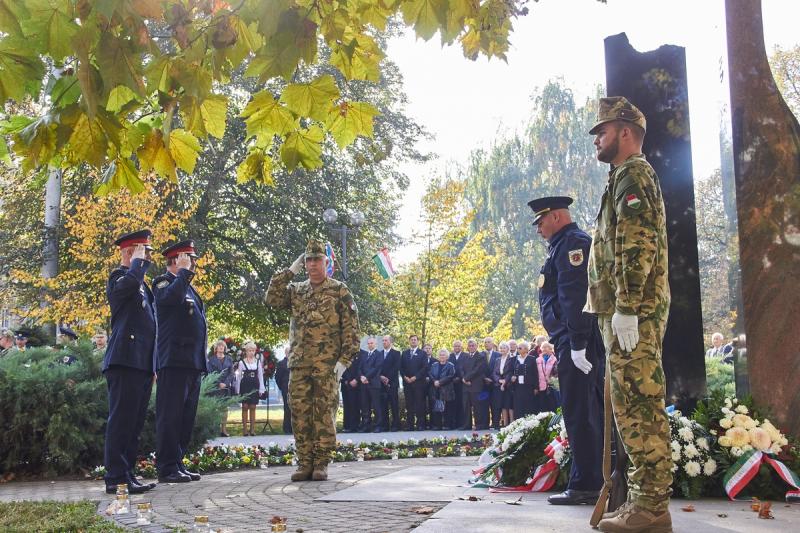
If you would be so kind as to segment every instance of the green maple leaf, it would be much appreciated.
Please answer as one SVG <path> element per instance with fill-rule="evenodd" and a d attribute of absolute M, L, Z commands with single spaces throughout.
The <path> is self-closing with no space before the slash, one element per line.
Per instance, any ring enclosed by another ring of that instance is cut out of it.
<path fill-rule="evenodd" d="M 247 137 L 256 136 L 259 143 L 263 145 L 270 143 L 274 134 L 283 135 L 295 128 L 296 119 L 286 107 L 276 100 L 268 90 L 263 90 L 256 94 L 239 116 L 245 119 L 247 133 Z"/>
<path fill-rule="evenodd" d="M 281 158 L 289 171 L 293 170 L 300 164 L 305 168 L 310 170 L 322 166 L 321 156 L 322 148 L 321 143 L 324 137 L 322 129 L 318 126 L 314 125 L 307 129 L 297 130 L 289 133 L 281 148 Z"/>
<path fill-rule="evenodd" d="M 333 102 L 340 97 L 340 93 L 333 76 L 327 74 L 319 77 L 307 84 L 292 84 L 288 85 L 281 96 L 280 100 L 286 103 L 287 107 L 298 115 L 304 117 L 310 117 L 319 121 L 324 121 Z"/>
<path fill-rule="evenodd" d="M 61 108 L 77 102 L 80 98 L 81 94 L 81 87 L 77 77 L 74 75 L 65 75 L 57 79 L 50 92 L 50 96 L 54 106 Z"/>
<path fill-rule="evenodd" d="M 295 44 L 292 35 L 288 32 L 282 31 L 271 38 L 267 45 L 251 60 L 245 72 L 245 76 L 252 77 L 258 77 L 262 82 L 274 77 L 280 76 L 287 80 L 290 80 L 297 66 L 301 56 L 301 51 Z"/>
<path fill-rule="evenodd" d="M 339 43 L 332 45 L 331 64 L 342 72 L 346 78 L 378 82 L 380 75 L 379 63 L 384 55 L 374 40 L 367 35 L 358 35 Z"/>
<path fill-rule="evenodd" d="M 171 58 L 167 55 L 162 55 L 148 64 L 145 68 L 145 73 L 147 81 L 147 90 L 150 92 L 158 91 L 167 93 L 170 90 L 171 82 L 170 74 L 172 66 Z"/>
<path fill-rule="evenodd" d="M 59 60 L 73 53 L 71 42 L 72 38 L 80 28 L 74 21 L 75 17 L 71 0 L 28 0 L 27 5 L 30 17 L 22 22 L 22 29 L 27 39 L 33 39 L 43 52 L 55 59 Z"/>
<path fill-rule="evenodd" d="M 413 25 L 416 31 L 417 35 L 427 41 L 436 33 L 440 26 L 444 26 L 447 22 L 448 0 L 412 0 L 403 3 L 401 6 L 404 20 L 407 25 Z"/>
<path fill-rule="evenodd" d="M 97 63 L 105 86 L 108 90 L 119 85 L 129 86 L 138 96 L 144 96 L 144 84 L 141 72 L 141 62 L 139 55 L 135 53 L 130 42 L 115 36 L 110 32 L 104 32 L 97 45 L 96 54 Z"/>
<path fill-rule="evenodd" d="M 172 157 L 163 142 L 163 132 L 159 129 L 153 129 L 137 152 L 137 156 L 140 162 L 140 167 L 142 171 L 154 170 L 157 174 L 174 182 L 177 182 L 175 163 Z"/>
<path fill-rule="evenodd" d="M 237 183 L 244 183 L 252 180 L 265 185 L 271 186 L 275 185 L 274 178 L 272 174 L 272 159 L 264 155 L 264 150 L 259 148 L 255 148 L 250 151 L 245 159 L 237 168 Z"/>
<path fill-rule="evenodd" d="M 326 122 L 326 125 L 340 148 L 344 148 L 350 144 L 360 135 L 372 138 L 373 134 L 373 118 L 380 113 L 375 107 L 368 103 L 364 102 L 343 102 L 343 103 L 331 109 Z"/>
<path fill-rule="evenodd" d="M 96 195 L 103 196 L 115 191 L 123 189 L 127 189 L 134 194 L 138 194 L 144 191 L 144 185 L 133 162 L 128 158 L 114 160 L 107 168 L 102 177 L 101 182 L 95 190 Z"/>
<path fill-rule="evenodd" d="M 12 36 L 22 36 L 21 20 L 27 19 L 29 14 L 23 2 L 16 0 L 0 0 L 0 32 L 5 32 Z"/>
<path fill-rule="evenodd" d="M 127 104 L 138 97 L 127 85 L 118 85 L 110 92 L 106 106 L 107 111 L 114 113 L 119 111 Z"/>
<path fill-rule="evenodd" d="M 44 66 L 40 59 L 31 51 L 25 41 L 20 38 L 10 37 L 0 38 L 0 102 L 5 102 L 9 99 L 22 100 L 26 94 L 36 97 L 44 74 Z"/>
<path fill-rule="evenodd" d="M 127 158 L 131 156 L 143 143 L 146 135 L 148 135 L 151 129 L 148 125 L 139 122 L 135 124 L 127 124 L 120 130 L 120 144 L 119 153 L 122 157 Z"/>
<path fill-rule="evenodd" d="M 227 50 L 226 54 L 232 65 L 237 66 L 252 52 L 255 52 L 261 48 L 263 41 L 261 36 L 257 30 L 257 23 L 255 22 L 248 24 L 241 18 L 233 15 L 230 19 L 231 27 L 237 35 L 237 39 L 234 45 Z"/>
<path fill-rule="evenodd" d="M 48 114 L 33 121 L 13 135 L 14 143 L 13 148 L 16 154 L 22 157 L 22 168 L 27 172 L 46 164 L 55 156 L 57 140 L 57 124 L 53 121 L 53 117 Z"/>
<path fill-rule="evenodd" d="M 68 142 L 71 150 L 69 160 L 77 164 L 85 162 L 99 169 L 105 162 L 108 149 L 108 140 L 101 122 L 98 118 L 90 118 L 87 114 L 81 113 L 77 121 L 74 125 Z"/>
<path fill-rule="evenodd" d="M 10 159 L 8 147 L 4 137 L 0 137 L 0 161 L 1 161 L 7 164 L 10 163 Z"/>
<path fill-rule="evenodd" d="M 186 97 L 180 100 L 180 110 L 184 123 L 185 127 L 197 137 L 204 138 L 209 134 L 220 139 L 224 136 L 226 125 L 227 104 L 228 100 L 224 95 L 212 95 L 205 99 L 198 105 L 198 100 L 194 97 Z"/>
<path fill-rule="evenodd" d="M 183 129 L 175 129 L 170 132 L 169 139 L 169 152 L 176 166 L 185 172 L 189 174 L 193 172 L 201 147 L 199 140 L 189 132 Z"/>
<path fill-rule="evenodd" d="M 384 31 L 386 27 L 386 21 L 392 13 L 391 9 L 387 8 L 381 0 L 367 0 L 365 1 L 357 2 L 358 6 L 357 10 L 361 17 L 361 22 L 371 24 L 379 30 Z"/>

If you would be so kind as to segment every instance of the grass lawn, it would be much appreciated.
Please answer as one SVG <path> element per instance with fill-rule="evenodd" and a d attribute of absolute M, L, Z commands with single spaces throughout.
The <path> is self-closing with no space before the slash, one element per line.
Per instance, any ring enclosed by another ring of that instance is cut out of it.
<path fill-rule="evenodd" d="M 269 410 L 269 419 L 272 431 L 268 427 L 264 432 L 262 429 L 267 420 L 267 406 L 259 406 L 256 410 L 256 433 L 260 435 L 279 434 L 283 434 L 282 428 L 283 418 L 283 406 L 271 406 Z M 242 426 L 241 407 L 237 405 L 229 408 L 227 423 L 227 432 L 232 436 L 242 436 Z M 337 414 L 337 431 L 342 430 L 343 416 L 343 412 L 340 407 Z"/>
<path fill-rule="evenodd" d="M 89 501 L 74 502 L 70 503 L 49 501 L 43 502 L 25 502 L 0 503 L 0 531 L 20 532 L 81 531 L 86 533 L 97 532 L 123 532 L 127 530 L 96 514 L 97 505 Z"/>

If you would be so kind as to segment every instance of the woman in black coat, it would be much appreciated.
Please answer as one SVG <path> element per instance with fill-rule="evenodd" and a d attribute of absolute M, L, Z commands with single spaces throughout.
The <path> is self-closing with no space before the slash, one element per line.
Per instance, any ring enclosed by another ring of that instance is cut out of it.
<path fill-rule="evenodd" d="M 226 354 L 227 346 L 224 340 L 220 339 L 213 344 L 212 348 L 212 352 L 207 361 L 207 369 L 208 373 L 218 372 L 217 387 L 211 394 L 215 396 L 226 397 L 233 393 L 235 377 L 231 358 Z M 226 429 L 228 410 L 226 405 L 224 412 L 219 433 L 223 437 L 229 437 Z"/>
<path fill-rule="evenodd" d="M 503 341 L 499 346 L 501 357 L 495 359 L 495 363 L 492 370 L 492 378 L 494 382 L 498 384 L 500 398 L 501 420 L 502 426 L 508 426 L 514 417 L 512 383 L 513 370 L 515 357 L 511 356 L 509 352 L 509 346 L 507 342 Z"/>
<path fill-rule="evenodd" d="M 430 365 L 429 374 L 430 384 L 435 405 L 437 400 L 444 401 L 444 412 L 437 412 L 434 407 L 432 414 L 432 429 L 451 429 L 454 425 L 454 407 L 455 393 L 453 382 L 456 372 L 455 366 L 448 361 L 449 353 L 447 349 L 440 349 L 438 353 L 438 360 Z"/>
<path fill-rule="evenodd" d="M 512 383 L 513 395 L 514 415 L 515 419 L 538 412 L 536 402 L 539 384 L 536 362 L 536 357 L 529 355 L 530 349 L 529 343 L 524 341 L 518 345 L 519 352 L 517 358 L 513 360 Z"/>

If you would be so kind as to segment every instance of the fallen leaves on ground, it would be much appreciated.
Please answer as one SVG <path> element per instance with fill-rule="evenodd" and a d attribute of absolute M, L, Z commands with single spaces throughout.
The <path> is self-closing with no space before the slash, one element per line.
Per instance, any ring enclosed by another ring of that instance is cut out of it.
<path fill-rule="evenodd" d="M 522 505 L 521 500 L 522 502 L 522 497 L 521 495 L 518 499 L 514 500 L 505 500 L 505 503 L 511 505 Z"/>
<path fill-rule="evenodd" d="M 433 507 L 427 506 L 418 506 L 411 509 L 414 513 L 418 514 L 427 515 L 432 514 L 436 511 Z"/>
<path fill-rule="evenodd" d="M 681 508 L 682 511 L 685 512 L 695 512 L 695 507 L 691 504 Z"/>

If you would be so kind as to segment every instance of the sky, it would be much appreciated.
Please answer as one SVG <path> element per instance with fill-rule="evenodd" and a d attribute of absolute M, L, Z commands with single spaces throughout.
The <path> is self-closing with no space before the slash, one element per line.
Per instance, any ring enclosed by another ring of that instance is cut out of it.
<path fill-rule="evenodd" d="M 412 31 L 389 42 L 388 56 L 400 68 L 409 102 L 405 111 L 432 135 L 432 140 L 419 142 L 419 148 L 435 155 L 435 159 L 424 164 L 407 164 L 402 169 L 411 181 L 400 210 L 399 233 L 407 241 L 419 225 L 420 201 L 430 177 L 466 164 L 469 154 L 477 148 L 490 146 L 493 140 L 523 128 L 532 107 L 531 95 L 551 79 L 559 77 L 572 89 L 578 105 L 591 95 L 595 86 L 605 81 L 603 38 L 625 32 L 635 50 L 648 51 L 665 44 L 679 45 L 686 48 L 694 179 L 703 179 L 719 167 L 719 141 L 720 108 L 728 103 L 728 88 L 721 80 L 722 69 L 727 67 L 724 9 L 724 0 L 610 0 L 605 4 L 592 0 L 541 0 L 528 3 L 529 14 L 516 21 L 507 62 L 483 58 L 473 61 L 464 58 L 459 45 L 442 48 L 438 34 L 427 42 L 417 39 Z M 800 42 L 796 27 L 800 3 L 793 0 L 763 0 L 765 39 L 768 53 L 777 45 L 787 49 Z M 391 251 L 395 266 L 412 262 L 420 249 L 408 243 Z M 520 199 L 521 207 L 530 199 Z"/>

